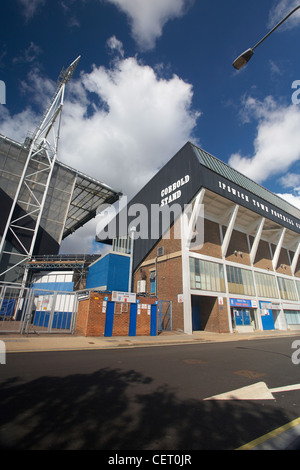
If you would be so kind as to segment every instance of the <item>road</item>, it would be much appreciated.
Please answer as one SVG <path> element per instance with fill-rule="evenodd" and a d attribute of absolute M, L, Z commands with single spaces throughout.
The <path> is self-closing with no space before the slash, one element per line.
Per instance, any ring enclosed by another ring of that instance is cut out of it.
<path fill-rule="evenodd" d="M 300 384 L 300 365 L 292 364 L 292 337 L 261 340 L 220 343 L 130 348 L 108 350 L 20 353 L 8 354 L 6 364 L 0 366 L 0 449 L 67 450 L 80 449 L 116 450 L 182 451 L 193 450 L 220 450 L 235 449 L 295 419 L 300 417 L 300 390 L 287 390 L 287 386 Z M 268 399 L 255 389 L 256 394 L 249 399 L 220 400 L 207 398 L 257 384 L 263 384 L 267 390 L 283 389 L 274 393 L 272 399 Z"/>

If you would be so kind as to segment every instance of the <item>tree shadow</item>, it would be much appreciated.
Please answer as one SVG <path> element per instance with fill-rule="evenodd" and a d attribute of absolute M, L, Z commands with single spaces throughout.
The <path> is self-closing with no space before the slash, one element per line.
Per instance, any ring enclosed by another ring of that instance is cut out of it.
<path fill-rule="evenodd" d="M 0 393 L 0 448 L 22 450 L 94 450 L 186 450 L 233 449 L 277 427 L 287 421 L 280 410 L 266 402 L 262 403 L 252 402 L 205 401 L 190 399 L 180 399 L 174 391 L 167 385 L 154 388 L 152 379 L 134 371 L 105 368 L 91 374 L 77 374 L 64 377 L 42 377 L 26 383 L 15 377 L 2 383 Z"/>

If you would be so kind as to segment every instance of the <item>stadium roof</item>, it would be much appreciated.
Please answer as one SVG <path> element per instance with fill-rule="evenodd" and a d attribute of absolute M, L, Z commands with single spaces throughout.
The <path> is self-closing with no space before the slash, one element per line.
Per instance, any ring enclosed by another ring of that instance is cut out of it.
<path fill-rule="evenodd" d="M 79 171 L 68 166 L 59 161 L 56 164 L 75 173 L 76 177 L 74 189 L 64 229 L 63 238 L 65 238 L 96 216 L 96 212 L 98 207 L 103 204 L 112 204 L 119 199 L 121 193 L 114 190 L 107 185 L 95 179 L 84 174 Z"/>
<path fill-rule="evenodd" d="M 119 199 L 121 193 L 113 189 L 107 185 L 57 160 L 56 160 L 41 224 L 56 240 L 63 239 L 74 232 L 96 216 L 97 208 L 103 204 L 112 204 Z M 27 139 L 23 144 L 1 134 L 0 133 L 0 189 L 4 191 L 9 197 L 13 199 L 28 155 L 28 148 Z M 35 165 L 41 164 L 35 157 Z M 43 156 L 39 156 L 41 162 Z M 26 204 L 24 208 L 26 211 Z"/>
<path fill-rule="evenodd" d="M 259 197 L 299 219 L 300 219 L 300 210 L 285 200 L 270 191 L 252 180 L 238 171 L 234 169 L 222 161 L 193 144 L 190 144 L 194 150 L 201 164 L 231 181 L 246 189 Z"/>

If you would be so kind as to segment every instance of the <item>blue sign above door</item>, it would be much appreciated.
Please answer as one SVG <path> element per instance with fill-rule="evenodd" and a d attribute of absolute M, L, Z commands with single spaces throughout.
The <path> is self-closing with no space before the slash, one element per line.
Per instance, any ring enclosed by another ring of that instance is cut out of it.
<path fill-rule="evenodd" d="M 238 299 L 230 298 L 230 306 L 235 307 L 241 307 L 252 308 L 252 302 L 251 300 L 243 299 Z"/>

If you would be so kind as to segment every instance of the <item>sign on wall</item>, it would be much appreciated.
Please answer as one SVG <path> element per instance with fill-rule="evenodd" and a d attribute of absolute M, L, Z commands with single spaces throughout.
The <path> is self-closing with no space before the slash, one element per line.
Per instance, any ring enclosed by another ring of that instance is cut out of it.
<path fill-rule="evenodd" d="M 132 303 L 136 303 L 136 294 L 134 293 L 130 293 L 114 291 L 112 293 L 112 299 L 110 299 L 114 302 Z"/>

